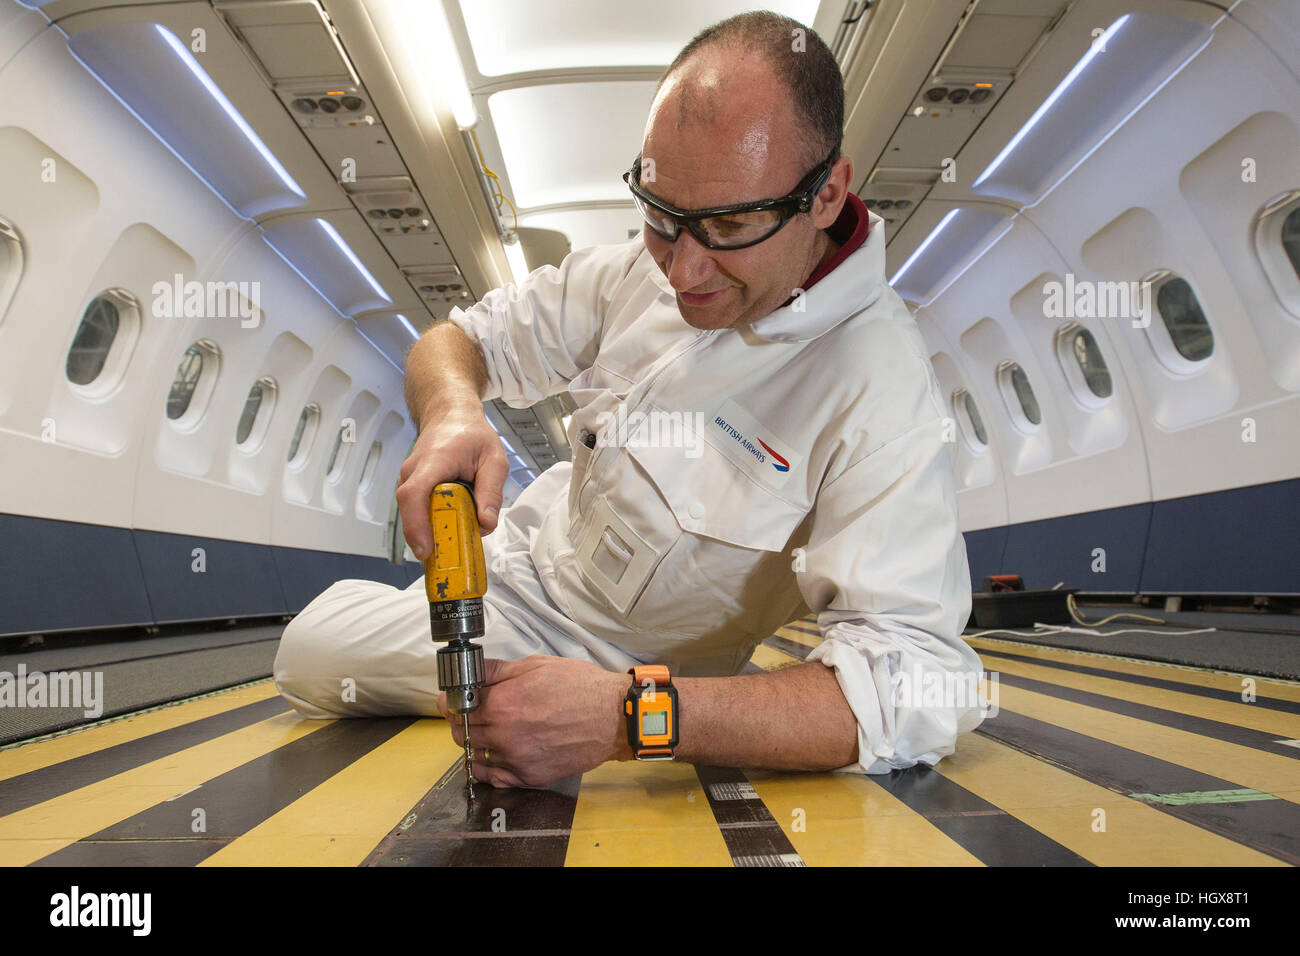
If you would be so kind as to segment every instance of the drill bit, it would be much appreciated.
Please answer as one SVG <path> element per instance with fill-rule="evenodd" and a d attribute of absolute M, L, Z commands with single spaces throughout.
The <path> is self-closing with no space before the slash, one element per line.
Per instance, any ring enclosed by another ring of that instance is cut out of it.
<path fill-rule="evenodd" d="M 472 748 L 469 729 L 468 712 L 461 714 L 463 725 L 466 757 L 465 764 L 466 786 L 468 798 L 471 802 L 474 797 L 472 766 Z"/>

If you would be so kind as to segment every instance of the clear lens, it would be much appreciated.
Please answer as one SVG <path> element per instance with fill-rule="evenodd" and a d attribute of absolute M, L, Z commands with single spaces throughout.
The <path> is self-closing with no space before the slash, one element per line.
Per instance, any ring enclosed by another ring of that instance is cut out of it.
<path fill-rule="evenodd" d="M 640 197 L 633 193 L 634 203 L 646 223 L 659 235 L 670 240 L 674 240 L 678 231 L 675 221 L 669 216 L 644 202 Z"/>
<path fill-rule="evenodd" d="M 737 213 L 703 219 L 698 223 L 698 227 L 708 238 L 709 242 L 720 247 L 736 246 L 756 243 L 775 232 L 782 223 L 781 211 L 774 209 L 765 210 Z"/>
<path fill-rule="evenodd" d="M 724 249 L 755 244 L 778 231 L 785 219 L 780 209 L 731 213 L 682 223 L 701 243 L 713 248 Z M 650 204 L 633 191 L 634 203 L 645 221 L 655 233 L 673 242 L 681 229 L 676 218 Z"/>

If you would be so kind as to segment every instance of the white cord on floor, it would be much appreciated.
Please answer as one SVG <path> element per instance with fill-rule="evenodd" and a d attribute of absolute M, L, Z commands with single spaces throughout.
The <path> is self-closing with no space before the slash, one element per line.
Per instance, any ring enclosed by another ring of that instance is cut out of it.
<path fill-rule="evenodd" d="M 1184 636 L 1214 632 L 1218 628 L 1212 627 L 1179 631 L 1156 631 L 1148 629 L 1127 629 L 1110 632 L 1103 632 L 1086 628 L 1095 628 L 1121 618 L 1128 618 L 1140 621 L 1164 624 L 1162 619 L 1125 612 L 1114 614 L 1096 622 L 1090 622 L 1084 619 L 1079 612 L 1073 594 L 1068 594 L 1067 605 L 1072 618 L 1086 627 L 1077 628 L 1066 625 L 1051 625 L 1040 623 L 1034 623 L 1035 636 L 1048 636 L 1064 633 L 1071 633 L 1109 637 L 1130 634 L 1146 634 L 1158 636 Z M 1019 637 L 1031 636 L 1023 632 L 1004 629 L 991 629 L 965 635 L 969 638 L 982 637 L 996 633 L 1008 634 Z"/>

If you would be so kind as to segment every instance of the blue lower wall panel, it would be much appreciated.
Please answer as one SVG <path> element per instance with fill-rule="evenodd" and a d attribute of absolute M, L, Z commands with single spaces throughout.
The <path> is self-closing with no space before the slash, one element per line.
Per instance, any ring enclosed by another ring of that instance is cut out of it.
<path fill-rule="evenodd" d="M 1134 593 L 1138 591 L 1151 510 L 1150 502 L 1128 506 L 1008 525 L 1006 547 L 1002 558 L 1003 571 L 1022 575 L 1026 589 L 1051 589 L 1060 581 L 1067 587 L 1093 592 Z M 1094 562 L 1102 566 L 1094 552 L 1104 550 L 1104 571 L 1093 571 Z"/>
<path fill-rule="evenodd" d="M 403 564 L 408 573 L 409 583 L 414 583 L 418 580 L 422 580 L 424 576 L 424 566 L 420 562 L 412 561 L 408 561 Z"/>
<path fill-rule="evenodd" d="M 1300 478 L 1155 502 L 1140 588 L 1147 593 L 1201 593 L 1300 594 Z"/>
<path fill-rule="evenodd" d="M 98 627 L 129 626 L 151 623 L 154 618 L 130 530 L 0 513 L 0 635 L 32 633 Z"/>
<path fill-rule="evenodd" d="M 998 527 L 964 532 L 973 591 L 980 591 L 984 577 L 1002 572 L 1002 561 L 1007 535 L 1007 527 Z"/>
<path fill-rule="evenodd" d="M 230 617 L 284 614 L 287 608 L 269 545 L 136 529 L 133 533 L 157 623 L 164 623 Z"/>
<path fill-rule="evenodd" d="M 272 549 L 287 603 L 289 613 L 296 613 L 337 580 L 356 578 L 378 581 L 403 589 L 410 584 L 409 573 L 404 566 L 392 564 L 384 558 L 282 547 Z"/>

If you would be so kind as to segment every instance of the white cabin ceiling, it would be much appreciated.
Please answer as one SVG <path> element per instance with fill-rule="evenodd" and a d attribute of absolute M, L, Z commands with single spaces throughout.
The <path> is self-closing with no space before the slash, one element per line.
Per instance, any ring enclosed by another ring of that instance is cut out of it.
<path fill-rule="evenodd" d="M 470 50 L 461 49 L 462 61 L 468 70 L 473 62 L 480 77 L 499 77 L 543 70 L 566 72 L 587 67 L 667 65 L 691 37 L 709 25 L 755 6 L 734 0 L 662 0 L 658 2 L 611 3 L 606 0 L 566 0 L 562 3 L 520 2 L 516 0 L 459 0 L 458 6 L 469 36 Z M 774 0 L 765 7 L 810 25 L 817 12 L 818 0 Z"/>

